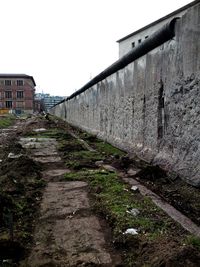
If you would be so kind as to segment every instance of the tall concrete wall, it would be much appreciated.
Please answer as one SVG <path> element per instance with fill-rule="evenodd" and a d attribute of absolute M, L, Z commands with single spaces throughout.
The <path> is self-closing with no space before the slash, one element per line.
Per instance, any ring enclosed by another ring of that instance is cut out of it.
<path fill-rule="evenodd" d="M 169 41 L 151 51 L 105 79 L 99 82 L 80 94 L 54 107 L 51 112 L 67 121 L 73 125 L 77 126 L 91 133 L 96 134 L 101 138 L 126 151 L 134 153 L 145 159 L 161 166 L 168 170 L 174 171 L 179 174 L 190 183 L 196 186 L 200 186 L 200 3 L 188 9 L 188 10 L 176 24 L 175 37 Z"/>

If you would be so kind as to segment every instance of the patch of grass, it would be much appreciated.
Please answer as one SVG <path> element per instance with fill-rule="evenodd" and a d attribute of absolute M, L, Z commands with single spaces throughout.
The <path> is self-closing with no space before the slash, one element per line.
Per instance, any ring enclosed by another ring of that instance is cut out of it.
<path fill-rule="evenodd" d="M 186 244 L 191 245 L 200 250 L 200 238 L 196 236 L 191 235 L 187 237 L 185 241 Z"/>
<path fill-rule="evenodd" d="M 49 138 L 64 139 L 68 139 L 70 134 L 66 133 L 58 128 L 52 128 L 54 129 L 49 129 L 43 132 L 36 132 L 34 131 L 28 132 L 24 135 L 27 136 L 38 138 Z"/>
<path fill-rule="evenodd" d="M 90 145 L 100 152 L 105 154 L 109 156 L 110 155 L 115 155 L 122 156 L 126 155 L 126 153 L 119 149 L 106 142 L 99 139 L 96 136 L 86 132 L 79 130 L 78 132 L 78 136 L 84 140 Z"/>
<path fill-rule="evenodd" d="M 155 213 L 155 206 L 150 199 L 145 198 L 138 200 L 137 193 L 132 193 L 127 185 L 125 184 L 118 178 L 116 173 L 111 173 L 106 171 L 102 169 L 103 170 L 86 170 L 74 173 L 70 173 L 65 175 L 65 180 L 83 180 L 88 182 L 96 200 L 94 206 L 96 210 L 105 216 L 112 226 L 115 237 L 116 236 L 123 233 L 127 228 L 134 228 L 138 229 L 140 233 L 147 233 L 151 234 L 156 232 L 160 234 L 163 232 L 163 228 L 167 227 L 164 221 L 160 221 L 160 216 L 157 220 L 152 216 L 153 210 Z M 138 216 L 134 216 L 128 213 L 132 208 L 137 208 L 140 212 Z"/>
<path fill-rule="evenodd" d="M 103 156 L 97 152 L 96 151 L 80 150 L 81 151 L 76 151 L 70 152 L 65 154 L 65 159 L 67 159 L 66 165 L 67 167 L 75 170 L 79 170 L 83 168 L 96 168 L 95 162 L 101 160 L 105 157 Z"/>
<path fill-rule="evenodd" d="M 78 140 L 72 137 L 71 138 L 70 140 L 61 140 L 58 145 L 57 148 L 60 151 L 64 153 L 64 157 L 65 156 L 65 152 L 67 156 L 68 152 L 75 151 L 79 151 L 84 149 L 83 147 Z"/>
<path fill-rule="evenodd" d="M 15 117 L 12 115 L 8 115 L 0 117 L 0 128 L 3 129 L 1 128 L 6 128 L 12 125 L 13 125 L 14 121 L 15 121 Z"/>
<path fill-rule="evenodd" d="M 70 157 L 74 158 L 75 159 L 83 159 L 95 161 L 100 160 L 104 157 L 103 156 L 99 154 L 99 153 L 95 151 L 81 150 L 79 151 L 75 151 L 71 153 L 70 152 Z"/>
<path fill-rule="evenodd" d="M 147 265 L 135 265 L 141 255 L 141 244 L 147 244 L 148 249 L 153 245 L 158 243 L 162 240 L 166 240 L 165 243 L 174 238 L 173 237 L 173 233 L 179 229 L 175 222 L 171 219 L 160 209 L 154 204 L 150 198 L 144 197 L 138 192 L 133 192 L 128 185 L 122 182 L 115 172 L 110 172 L 103 169 L 88 170 L 88 169 L 65 174 L 65 179 L 75 181 L 79 180 L 86 181 L 89 185 L 91 195 L 93 198 L 93 208 L 98 214 L 106 219 L 112 229 L 113 238 L 113 242 L 116 248 L 122 249 L 124 257 L 123 258 L 124 266 L 149 266 Z M 138 235 L 125 234 L 125 231 L 130 228 L 134 228 L 138 230 Z M 135 216 L 129 213 L 133 209 L 138 209 L 139 214 Z M 198 244 L 197 240 L 193 240 L 193 244 Z M 146 253 L 144 248 L 144 254 Z"/>
<path fill-rule="evenodd" d="M 105 153 L 107 155 L 117 155 L 122 156 L 126 155 L 126 153 L 115 147 L 114 147 L 110 144 L 106 142 L 100 141 L 101 142 L 97 142 L 95 143 L 96 149 L 102 153 Z"/>

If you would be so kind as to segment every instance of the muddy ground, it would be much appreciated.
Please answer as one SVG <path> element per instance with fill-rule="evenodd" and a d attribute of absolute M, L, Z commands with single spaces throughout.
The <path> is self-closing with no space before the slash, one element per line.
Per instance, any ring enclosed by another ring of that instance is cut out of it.
<path fill-rule="evenodd" d="M 95 137 L 76 129 L 53 117 L 47 120 L 41 117 L 35 117 L 24 120 L 17 120 L 15 125 L 8 130 L 2 131 L 0 139 L 0 223 L 0 266 L 128 266 L 200 266 L 200 239 L 189 233 L 157 207 L 149 198 L 142 196 L 138 190 L 132 191 L 130 185 L 124 183 L 121 178 L 134 178 L 149 188 L 190 218 L 199 226 L 200 220 L 200 196 L 199 189 L 190 186 L 183 182 L 181 178 L 171 174 L 169 175 L 157 167 L 148 164 L 136 158 L 131 158 L 123 152 L 99 140 Z M 132 228 L 138 232 L 134 235 L 125 234 L 126 230 Z M 131 214 L 132 210 L 137 210 L 138 215 Z"/>

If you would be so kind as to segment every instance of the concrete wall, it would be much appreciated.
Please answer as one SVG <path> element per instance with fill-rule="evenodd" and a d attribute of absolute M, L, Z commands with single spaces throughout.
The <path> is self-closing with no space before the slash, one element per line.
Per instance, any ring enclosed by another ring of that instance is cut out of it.
<path fill-rule="evenodd" d="M 70 123 L 98 136 L 116 146 L 129 152 L 132 152 L 147 160 L 160 165 L 166 169 L 174 171 L 179 174 L 190 183 L 196 186 L 200 186 L 200 82 L 200 3 L 189 9 L 176 24 L 176 34 L 174 38 L 141 57 L 122 69 L 96 84 L 84 92 L 67 101 L 64 102 L 52 109 L 52 113 L 64 119 Z"/>

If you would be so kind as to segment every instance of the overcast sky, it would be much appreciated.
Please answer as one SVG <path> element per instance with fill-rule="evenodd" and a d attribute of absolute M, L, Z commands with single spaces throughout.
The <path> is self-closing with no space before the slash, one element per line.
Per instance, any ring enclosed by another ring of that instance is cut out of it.
<path fill-rule="evenodd" d="M 81 87 L 100 72 L 110 65 L 118 59 L 118 46 L 116 42 L 119 39 L 192 1 L 186 0 L 168 0 L 166 1 L 156 0 L 49 0 L 0 0 L 0 31 L 1 35 L 0 50 L 0 73 L 24 73 L 33 76 L 37 85 L 37 92 L 49 93 L 52 95 L 68 96 Z"/>

